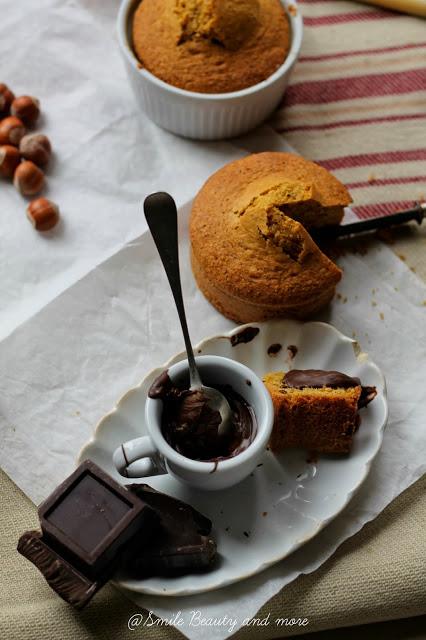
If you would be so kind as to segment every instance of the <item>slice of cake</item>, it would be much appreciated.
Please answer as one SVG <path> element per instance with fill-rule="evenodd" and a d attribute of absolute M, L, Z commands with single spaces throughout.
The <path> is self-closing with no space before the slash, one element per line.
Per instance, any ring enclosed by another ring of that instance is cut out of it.
<path fill-rule="evenodd" d="M 362 386 L 360 379 L 335 371 L 309 370 L 295 370 L 286 373 L 280 372 L 269 373 L 264 378 L 264 382 L 272 397 L 275 413 L 273 432 L 269 443 L 272 451 L 277 452 L 290 447 L 299 447 L 322 453 L 348 453 L 351 449 L 353 436 L 359 425 L 358 410 L 368 404 L 376 395 L 376 388 Z"/>

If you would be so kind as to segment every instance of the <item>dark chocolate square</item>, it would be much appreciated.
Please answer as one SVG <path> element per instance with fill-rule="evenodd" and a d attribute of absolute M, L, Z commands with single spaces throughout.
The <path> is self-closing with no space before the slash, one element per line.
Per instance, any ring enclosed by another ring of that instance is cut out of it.
<path fill-rule="evenodd" d="M 89 473 L 85 473 L 75 484 L 44 516 L 50 525 L 56 526 L 65 535 L 75 541 L 84 550 L 89 553 L 96 549 L 132 508 L 131 504 L 121 498 Z"/>
<path fill-rule="evenodd" d="M 73 554 L 81 567 L 91 572 L 103 568 L 114 555 L 118 547 L 122 545 L 135 533 L 143 518 L 143 512 L 149 510 L 144 503 L 105 473 L 91 461 L 87 460 L 53 492 L 46 501 L 41 504 L 38 511 L 42 529 L 46 536 L 68 552 Z"/>

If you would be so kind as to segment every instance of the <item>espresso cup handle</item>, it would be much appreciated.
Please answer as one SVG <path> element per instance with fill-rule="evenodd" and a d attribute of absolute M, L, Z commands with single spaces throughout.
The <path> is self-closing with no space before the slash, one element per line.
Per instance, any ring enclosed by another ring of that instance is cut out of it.
<path fill-rule="evenodd" d="M 141 478 L 149 476 L 161 475 L 167 473 L 162 457 L 156 448 L 152 440 L 149 436 L 144 436 L 124 443 L 117 448 L 113 455 L 113 462 L 116 469 L 122 476 L 130 478 Z"/>

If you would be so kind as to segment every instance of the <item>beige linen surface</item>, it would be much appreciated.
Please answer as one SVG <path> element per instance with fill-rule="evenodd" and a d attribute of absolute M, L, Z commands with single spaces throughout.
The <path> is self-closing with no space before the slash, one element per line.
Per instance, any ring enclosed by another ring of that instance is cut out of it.
<path fill-rule="evenodd" d="M 346 541 L 331 559 L 315 572 L 297 579 L 262 607 L 258 615 L 264 618 L 270 611 L 272 620 L 282 616 L 308 618 L 309 624 L 307 628 L 310 632 L 339 626 L 363 624 L 393 618 L 419 615 L 425 612 L 426 591 L 424 577 L 426 573 L 426 502 L 425 498 L 426 480 L 425 476 L 402 494 L 375 520 L 367 524 L 357 535 Z M 35 568 L 15 551 L 17 540 L 21 532 L 37 526 L 36 509 L 2 471 L 0 477 L 1 508 L 1 545 L 2 569 L 0 581 L 1 604 L 0 613 L 0 637 L 4 640 L 87 640 L 95 638 L 106 640 L 143 637 L 147 640 L 176 639 L 184 637 L 176 630 L 171 628 L 140 628 L 130 632 L 127 628 L 127 621 L 138 609 L 110 586 L 105 587 L 85 610 L 77 613 L 52 592 Z M 272 624 L 268 627 L 240 630 L 235 638 L 277 638 L 295 634 L 295 628 L 283 629 Z"/>

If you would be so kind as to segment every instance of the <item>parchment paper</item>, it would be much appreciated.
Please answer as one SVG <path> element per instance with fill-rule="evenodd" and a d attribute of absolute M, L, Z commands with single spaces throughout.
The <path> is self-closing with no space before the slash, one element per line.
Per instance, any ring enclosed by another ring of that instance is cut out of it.
<path fill-rule="evenodd" d="M 25 215 L 27 203 L 8 180 L 0 180 L 0 339 L 131 239 L 136 237 L 146 228 L 140 205 L 144 197 L 154 190 L 170 190 L 179 205 L 188 200 L 212 172 L 239 153 L 228 143 L 200 143 L 182 139 L 163 131 L 139 113 L 122 64 L 115 35 L 115 20 L 120 0 L 18 0 L 1 0 L 0 40 L 1 82 L 6 82 L 17 95 L 34 95 L 40 99 L 42 116 L 35 129 L 49 136 L 55 153 L 47 171 L 47 187 L 42 194 L 59 204 L 62 217 L 61 225 L 45 235 L 35 232 Z"/>

